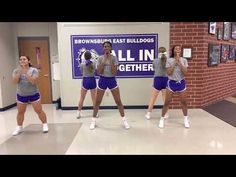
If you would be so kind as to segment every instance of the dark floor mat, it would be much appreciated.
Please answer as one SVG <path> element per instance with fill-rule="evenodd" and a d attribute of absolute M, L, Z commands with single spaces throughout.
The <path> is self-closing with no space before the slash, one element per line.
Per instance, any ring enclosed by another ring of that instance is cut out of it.
<path fill-rule="evenodd" d="M 204 110 L 220 119 L 233 126 L 236 127 L 236 104 L 233 103 L 225 100 L 223 100 L 219 102 L 208 106 L 202 109 Z"/>
<path fill-rule="evenodd" d="M 56 154 L 65 154 L 72 142 L 82 124 L 80 123 L 56 123 L 54 124 L 48 124 L 49 126 L 49 132 L 47 133 L 43 133 L 42 130 L 42 125 L 40 124 L 32 124 L 24 128 L 22 133 L 17 136 L 13 136 L 0 145 L 0 154 Z"/>

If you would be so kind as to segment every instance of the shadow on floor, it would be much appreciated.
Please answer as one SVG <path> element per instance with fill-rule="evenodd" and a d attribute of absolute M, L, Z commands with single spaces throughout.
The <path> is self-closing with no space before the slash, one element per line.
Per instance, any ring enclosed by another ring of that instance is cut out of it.
<path fill-rule="evenodd" d="M 26 127 L 25 127 L 23 132 L 17 136 L 14 136 L 10 138 L 0 145 L 0 154 L 56 154 L 65 154 L 67 150 L 71 144 L 82 124 L 83 123 L 57 123 L 53 124 L 48 124 L 49 126 L 49 132 L 47 133 L 43 133 L 42 130 L 42 125 L 40 124 L 32 124 Z"/>

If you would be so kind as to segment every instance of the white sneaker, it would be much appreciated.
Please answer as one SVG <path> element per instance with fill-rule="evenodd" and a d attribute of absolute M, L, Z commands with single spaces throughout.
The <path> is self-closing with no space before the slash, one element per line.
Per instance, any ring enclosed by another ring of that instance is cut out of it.
<path fill-rule="evenodd" d="M 123 121 L 125 128 L 125 129 L 129 129 L 130 127 L 130 126 L 127 121 L 128 120 L 123 120 Z"/>
<path fill-rule="evenodd" d="M 43 124 L 43 133 L 47 133 L 49 130 L 48 125 L 47 124 Z"/>
<path fill-rule="evenodd" d="M 146 113 L 145 118 L 149 120 L 151 118 L 150 115 L 151 114 Z"/>
<path fill-rule="evenodd" d="M 190 126 L 188 118 L 184 118 L 184 124 L 185 128 L 190 128 Z"/>
<path fill-rule="evenodd" d="M 17 126 L 16 128 L 12 133 L 13 136 L 15 136 L 19 134 L 23 131 L 22 126 Z"/>
<path fill-rule="evenodd" d="M 78 119 L 81 118 L 81 112 L 79 111 L 77 111 L 77 117 Z"/>
<path fill-rule="evenodd" d="M 159 122 L 159 128 L 164 128 L 164 118 L 162 116 Z"/>
<path fill-rule="evenodd" d="M 95 129 L 96 125 L 96 121 L 92 121 L 90 125 L 90 130 L 91 130 Z"/>

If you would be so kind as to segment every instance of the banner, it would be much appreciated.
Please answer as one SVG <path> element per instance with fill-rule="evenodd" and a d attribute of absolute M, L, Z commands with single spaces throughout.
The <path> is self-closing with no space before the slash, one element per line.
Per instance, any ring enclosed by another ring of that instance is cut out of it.
<path fill-rule="evenodd" d="M 72 63 L 73 79 L 82 78 L 81 71 L 80 73 L 79 63 L 84 61 L 83 53 L 87 50 L 91 50 L 93 60 L 96 62 L 99 56 L 103 54 L 103 48 L 102 43 L 109 40 L 112 44 L 112 54 L 117 56 L 119 65 L 118 68 L 118 72 L 117 77 L 124 78 L 144 78 L 153 77 L 154 72 L 152 67 L 152 63 L 154 59 L 157 55 L 158 43 L 158 34 L 116 34 L 112 35 L 71 35 L 71 41 Z"/>

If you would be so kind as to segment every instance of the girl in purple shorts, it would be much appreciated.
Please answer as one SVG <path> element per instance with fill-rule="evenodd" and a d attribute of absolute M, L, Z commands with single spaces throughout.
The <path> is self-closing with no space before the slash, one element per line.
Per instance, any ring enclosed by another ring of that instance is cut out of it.
<path fill-rule="evenodd" d="M 40 99 L 39 89 L 37 85 L 37 81 L 39 76 L 39 73 L 37 69 L 33 67 L 30 63 L 30 58 L 26 56 L 20 56 L 19 61 L 20 67 L 14 70 L 12 75 L 13 83 L 18 85 L 17 86 L 17 93 L 16 97 L 17 103 L 17 126 L 15 130 L 13 131 L 12 135 L 15 136 L 19 134 L 23 131 L 23 128 L 22 128 L 27 105 L 30 102 L 32 106 L 37 114 L 43 125 L 43 132 L 46 133 L 50 130 L 49 129 L 47 123 L 47 118 L 45 113 L 42 109 L 42 107 Z"/>
<path fill-rule="evenodd" d="M 170 103 L 174 94 L 178 93 L 182 107 L 182 109 L 184 117 L 184 124 L 185 128 L 189 128 L 190 127 L 187 110 L 187 96 L 185 78 L 187 71 L 188 63 L 186 59 L 181 57 L 181 46 L 178 45 L 173 47 L 172 52 L 172 57 L 167 59 L 166 65 L 168 78 L 166 94 L 165 102 L 163 107 L 162 112 L 161 118 L 159 122 L 159 126 L 160 128 L 164 128 L 164 117 L 168 109 Z"/>
<path fill-rule="evenodd" d="M 120 96 L 120 91 L 116 81 L 116 77 L 115 77 L 117 73 L 118 63 L 117 57 L 112 55 L 111 52 L 112 46 L 111 42 L 107 41 L 103 42 L 103 47 L 104 55 L 99 58 L 98 61 L 97 74 L 100 75 L 98 86 L 97 90 L 96 101 L 93 112 L 93 116 L 92 121 L 90 127 L 91 130 L 95 128 L 96 126 L 96 120 L 97 120 L 96 116 L 103 97 L 105 92 L 107 88 L 110 89 L 110 90 L 117 105 L 121 116 L 122 122 L 125 128 L 129 130 L 130 127 L 125 116 L 123 104 L 122 104 Z"/>
<path fill-rule="evenodd" d="M 95 73 L 96 66 L 95 62 L 94 62 L 91 60 L 92 56 L 90 51 L 85 51 L 84 55 L 85 61 L 80 64 L 80 69 L 83 76 L 83 78 L 81 90 L 80 99 L 78 105 L 77 118 L 79 118 L 82 116 L 81 113 L 81 112 L 83 105 L 84 100 L 88 90 L 90 90 L 91 94 L 92 101 L 93 103 L 93 108 L 95 104 L 96 90 L 97 84 L 96 86 L 96 81 L 94 73 Z"/>
<path fill-rule="evenodd" d="M 166 69 L 165 64 L 166 66 L 167 55 L 166 48 L 162 47 L 161 46 L 158 50 L 158 58 L 153 61 L 154 74 L 153 87 L 151 97 L 149 103 L 148 109 L 146 114 L 145 116 L 148 121 L 151 117 L 150 115 L 157 98 L 160 91 L 161 91 L 162 95 L 163 103 L 165 102 L 165 95 L 167 83 L 168 78 L 166 73 Z M 166 118 L 169 116 L 167 115 L 164 117 Z"/>

